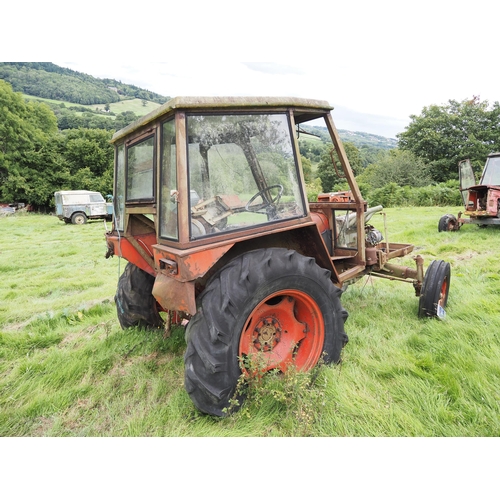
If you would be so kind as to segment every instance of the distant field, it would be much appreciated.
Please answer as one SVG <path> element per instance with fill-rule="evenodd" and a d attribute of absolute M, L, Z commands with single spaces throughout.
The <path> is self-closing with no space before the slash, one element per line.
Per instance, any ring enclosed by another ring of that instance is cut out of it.
<path fill-rule="evenodd" d="M 104 223 L 100 221 L 81 226 L 67 225 L 50 215 L 18 214 L 0 219 L 0 436 L 263 436 L 500 436 L 500 318 L 497 301 L 500 293 L 499 228 L 463 227 L 459 232 L 439 233 L 436 228 L 441 214 L 458 212 L 459 207 L 431 207 L 421 208 L 387 209 L 389 241 L 414 244 L 428 266 L 432 259 L 443 259 L 451 263 L 452 273 L 446 320 L 417 318 L 418 300 L 410 284 L 365 278 L 348 287 L 341 300 L 349 315 L 345 327 L 350 340 L 343 352 L 342 365 L 321 367 L 316 376 L 266 376 L 250 395 L 240 412 L 221 420 L 198 413 L 184 389 L 184 330 L 177 327 L 167 339 L 163 331 L 121 330 L 117 321 L 113 294 L 126 262 L 117 258 L 105 259 Z M 383 218 L 376 214 L 369 222 L 384 232 Z M 404 265 L 415 267 L 411 255 L 398 260 Z"/>
<path fill-rule="evenodd" d="M 125 99 L 116 103 L 110 103 L 110 111 L 116 114 L 123 112 L 131 111 L 140 116 L 145 115 L 160 106 L 158 103 L 147 101 L 145 106 L 141 99 Z M 27 99 L 34 100 L 55 104 L 59 104 L 63 103 L 66 107 L 79 106 L 85 107 L 91 110 L 104 110 L 105 104 L 81 105 L 65 101 L 47 99 L 26 95 L 23 96 Z"/>

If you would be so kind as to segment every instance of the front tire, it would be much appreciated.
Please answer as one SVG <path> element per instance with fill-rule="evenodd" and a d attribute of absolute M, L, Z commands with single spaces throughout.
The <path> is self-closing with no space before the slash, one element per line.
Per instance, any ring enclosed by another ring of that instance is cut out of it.
<path fill-rule="evenodd" d="M 85 224 L 87 221 L 87 217 L 85 213 L 76 213 L 72 215 L 71 222 L 78 225 Z"/>
<path fill-rule="evenodd" d="M 115 298 L 118 319 L 122 329 L 133 327 L 156 328 L 163 328 L 164 322 L 159 313 L 158 309 L 158 305 L 152 293 L 155 278 L 130 262 L 126 266 L 124 271 L 120 277 Z"/>
<path fill-rule="evenodd" d="M 438 306 L 444 309 L 447 304 L 449 292 L 451 273 L 450 264 L 441 260 L 433 260 L 429 266 L 425 274 L 419 301 L 419 308 L 418 317 L 434 317 L 438 316 Z"/>
<path fill-rule="evenodd" d="M 197 311 L 186 328 L 187 349 L 185 356 L 185 387 L 196 407 L 204 413 L 219 416 L 225 416 L 241 373 L 239 360 L 251 358 L 259 353 L 265 363 L 263 372 L 277 369 L 284 371 L 293 363 L 301 371 L 312 369 L 323 356 L 326 363 L 339 362 L 342 350 L 348 339 L 344 331 L 344 323 L 348 315 L 340 303 L 341 290 L 330 281 L 330 272 L 318 266 L 313 258 L 304 256 L 294 251 L 280 248 L 249 251 L 236 258 L 212 277 L 197 301 Z"/>

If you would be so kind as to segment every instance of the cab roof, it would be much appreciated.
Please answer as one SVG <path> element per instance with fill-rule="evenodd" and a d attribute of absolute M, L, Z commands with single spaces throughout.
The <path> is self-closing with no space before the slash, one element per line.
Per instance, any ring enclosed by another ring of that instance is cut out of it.
<path fill-rule="evenodd" d="M 227 97 L 183 96 L 173 98 L 148 114 L 140 118 L 114 134 L 111 142 L 115 142 L 142 127 L 175 110 L 195 111 L 236 110 L 252 109 L 263 110 L 268 110 L 276 108 L 296 108 L 295 117 L 296 124 L 316 118 L 334 109 L 327 101 L 292 97 Z"/>

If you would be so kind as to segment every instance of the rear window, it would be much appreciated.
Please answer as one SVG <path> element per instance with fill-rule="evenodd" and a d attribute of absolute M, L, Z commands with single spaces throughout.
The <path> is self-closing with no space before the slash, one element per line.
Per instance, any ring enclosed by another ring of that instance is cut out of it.
<path fill-rule="evenodd" d="M 155 160 L 154 135 L 128 148 L 127 153 L 127 201 L 145 201 L 154 199 L 154 184 L 153 171 Z"/>
<path fill-rule="evenodd" d="M 89 195 L 87 194 L 65 194 L 67 195 L 63 195 L 63 204 L 84 204 L 89 203 Z"/>

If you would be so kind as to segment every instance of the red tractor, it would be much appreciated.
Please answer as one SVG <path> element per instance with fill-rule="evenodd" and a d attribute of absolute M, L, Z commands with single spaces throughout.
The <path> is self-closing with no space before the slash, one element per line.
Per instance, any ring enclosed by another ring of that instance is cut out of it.
<path fill-rule="evenodd" d="M 115 298 L 120 326 L 164 327 L 164 322 L 186 320 L 185 387 L 196 407 L 205 413 L 224 417 L 245 363 L 258 356 L 265 361 L 263 371 L 287 369 L 292 363 L 299 370 L 310 370 L 320 361 L 338 363 L 348 339 L 343 327 L 348 315 L 339 301 L 345 286 L 368 274 L 411 283 L 419 299 L 418 316 L 443 316 L 450 285 L 450 265 L 440 260 L 432 261 L 424 276 L 423 259 L 417 255 L 415 270 L 389 262 L 412 252 L 413 245 L 384 242 L 382 234 L 367 222 L 380 207 L 368 209 L 358 187 L 330 113 L 332 107 L 324 101 L 284 97 L 176 97 L 114 135 L 115 173 L 113 230 L 107 233 L 107 257 L 116 255 L 129 261 L 119 281 Z M 327 128 L 350 191 L 321 194 L 315 203 L 308 204 L 298 144 L 302 124 L 321 119 Z"/>
<path fill-rule="evenodd" d="M 491 153 L 487 158 L 481 177 L 479 184 L 476 184 L 475 176 L 469 159 L 459 161 L 459 169 L 460 189 L 464 206 L 464 212 L 459 212 L 457 217 L 451 214 L 447 214 L 441 217 L 438 224 L 438 231 L 458 231 L 463 224 L 478 224 L 479 226 L 494 225 L 500 225 L 500 153 Z"/>

